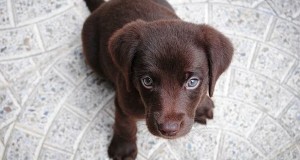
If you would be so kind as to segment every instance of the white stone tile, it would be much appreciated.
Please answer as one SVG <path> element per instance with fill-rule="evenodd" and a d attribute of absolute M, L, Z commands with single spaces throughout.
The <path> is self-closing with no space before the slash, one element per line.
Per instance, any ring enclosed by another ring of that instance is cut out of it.
<path fill-rule="evenodd" d="M 165 142 L 164 144 L 161 145 L 152 155 L 149 159 L 150 160 L 177 160 L 177 158 L 173 155 L 168 146 Z"/>
<path fill-rule="evenodd" d="M 6 125 L 7 125 L 16 119 L 20 111 L 20 107 L 13 98 L 13 97 L 9 90 L 5 89 L 0 89 L 0 128 L 1 128 Z"/>
<path fill-rule="evenodd" d="M 11 135 L 10 140 L 7 145 L 6 148 L 6 152 L 4 156 L 4 159 L 11 160 L 18 159 L 16 160 L 34 159 L 37 155 L 37 147 L 40 145 L 41 141 L 41 137 L 29 134 L 30 133 L 26 133 L 17 129 L 14 129 Z"/>
<path fill-rule="evenodd" d="M 166 0 L 172 5 L 181 4 L 189 2 L 186 0 Z"/>
<path fill-rule="evenodd" d="M 4 62 L 0 62 L 0 70 L 9 83 L 8 85 L 10 86 L 13 92 L 13 93 L 20 104 L 23 104 L 39 81 L 40 77 L 37 72 L 34 64 L 29 58 L 27 59 L 23 59 Z"/>
<path fill-rule="evenodd" d="M 66 150 L 70 152 L 74 152 L 76 149 L 76 142 L 80 142 L 79 141 L 80 136 L 84 130 L 87 126 L 88 121 L 63 108 L 60 111 L 57 115 L 56 119 L 53 121 L 51 126 L 47 134 L 47 136 L 45 140 L 45 143 L 51 145 L 51 146 L 55 146 L 64 150 Z"/>
<path fill-rule="evenodd" d="M 77 83 L 87 77 L 87 75 L 91 73 L 91 71 L 87 66 L 85 62 L 85 58 L 83 56 L 82 49 L 81 47 L 77 47 L 73 49 L 72 48 L 70 52 L 63 57 L 61 57 L 59 61 L 55 64 L 55 66 L 59 72 L 66 75 L 69 79 L 71 81 L 74 83 Z"/>
<path fill-rule="evenodd" d="M 299 14 L 294 18 L 293 22 L 298 25 L 300 25 L 300 14 Z"/>
<path fill-rule="evenodd" d="M 72 0 L 71 2 L 79 13 L 80 13 L 83 18 L 85 19 L 91 14 L 86 5 L 85 1 L 79 0 Z"/>
<path fill-rule="evenodd" d="M 295 14 L 299 13 L 300 9 L 300 1 L 296 0 L 284 0 L 286 1 L 278 0 L 267 0 L 267 1 L 276 11 L 281 17 L 288 19 L 293 19 Z"/>
<path fill-rule="evenodd" d="M 279 83 L 282 82 L 289 71 L 294 64 L 295 62 L 295 58 L 279 50 L 269 46 L 261 45 L 260 44 L 259 50 L 254 60 L 253 61 L 253 65 L 252 67 L 253 71 L 260 73 Z"/>
<path fill-rule="evenodd" d="M 115 97 L 113 97 L 113 99 L 112 97 L 104 107 L 103 110 L 109 114 L 110 116 L 114 118 L 115 116 L 115 102 L 114 104 L 115 100 Z"/>
<path fill-rule="evenodd" d="M 138 123 L 138 128 L 137 139 L 138 137 L 137 143 L 138 149 L 140 154 L 144 155 L 147 158 L 149 158 L 154 151 L 164 142 L 164 139 L 157 137 L 151 134 L 148 129 L 146 125 L 145 121 L 143 121 Z"/>
<path fill-rule="evenodd" d="M 208 7 L 207 3 L 197 3 L 197 5 L 193 4 L 188 4 L 174 5 L 173 7 L 179 17 L 185 21 L 186 21 L 198 24 L 207 23 L 206 18 L 208 16 L 207 13 L 208 13 L 207 11 Z"/>
<path fill-rule="evenodd" d="M 71 154 L 65 153 L 61 151 L 53 150 L 52 149 L 43 147 L 40 152 L 39 157 L 38 159 L 41 160 L 71 160 Z"/>
<path fill-rule="evenodd" d="M 218 141 L 218 130 L 204 130 L 206 129 L 201 130 L 193 129 L 189 134 L 184 137 L 169 141 L 170 147 L 175 155 L 180 159 L 214 159 L 214 155 L 216 154 Z"/>
<path fill-rule="evenodd" d="M 235 5 L 237 5 L 247 7 L 252 8 L 256 6 L 264 0 L 228 0 L 230 4 Z"/>
<path fill-rule="evenodd" d="M 256 9 L 260 11 L 264 12 L 268 14 L 276 16 L 276 12 L 274 10 L 269 4 L 267 1 L 263 0 L 260 4 L 259 3 L 257 7 L 256 5 Z"/>
<path fill-rule="evenodd" d="M 26 55 L 35 54 L 42 51 L 42 49 L 39 44 L 38 39 L 38 34 L 33 30 L 35 29 L 31 26 L 27 26 L 25 27 L 7 30 L 1 30 L 0 33 L 0 45 L 1 43 L 0 50 L 0 60 L 6 58 L 18 57 Z"/>
<path fill-rule="evenodd" d="M 48 52 L 44 52 L 44 53 L 33 56 L 32 59 L 36 66 L 36 67 L 42 75 L 45 75 L 48 71 L 50 69 L 53 67 L 54 63 L 56 63 L 60 57 L 61 57 L 69 52 L 69 48 L 57 48 L 59 49 L 52 50 Z"/>
<path fill-rule="evenodd" d="M 281 120 L 284 124 L 287 130 L 291 131 L 291 132 L 293 136 L 297 136 L 300 135 L 300 101 L 298 98 L 298 100 L 294 102 L 290 108 L 284 113 L 281 119 Z"/>
<path fill-rule="evenodd" d="M 292 89 L 299 95 L 300 95 L 300 62 L 288 77 L 287 79 L 287 83 L 286 84 Z"/>
<path fill-rule="evenodd" d="M 9 81 L 13 81 L 19 77 L 25 76 L 28 72 L 30 72 L 35 69 L 35 65 L 34 64 L 30 59 L 31 58 L 26 58 L 28 59 L 23 59 L 8 61 L 0 62 L 0 70 L 5 78 Z"/>
<path fill-rule="evenodd" d="M 5 149 L 3 144 L 4 143 L 0 142 L 0 159 L 2 159 L 4 154 L 4 149 Z"/>
<path fill-rule="evenodd" d="M 86 79 L 82 82 L 80 86 L 78 86 L 76 90 L 71 94 L 67 100 L 67 103 L 87 116 L 87 117 L 92 118 L 108 101 L 113 95 L 114 92 L 110 86 L 107 81 L 97 75 L 93 74 Z"/>
<path fill-rule="evenodd" d="M 17 23 L 23 23 L 27 21 L 31 21 L 35 19 L 48 18 L 48 16 L 53 15 L 58 12 L 60 12 L 67 7 L 68 7 L 68 0 L 53 0 L 49 3 L 48 1 L 40 0 L 31 1 L 23 0 L 14 0 L 12 4 L 13 4 L 14 11 Z"/>
<path fill-rule="evenodd" d="M 9 137 L 11 133 L 14 126 L 14 123 L 12 123 L 0 129 L 0 141 L 4 142 L 2 143 L 6 145 Z"/>
<path fill-rule="evenodd" d="M 0 28 L 7 28 L 12 26 L 11 21 L 12 21 L 10 15 L 9 16 L 9 11 L 8 7 L 7 0 L 1 0 L 0 3 Z"/>
<path fill-rule="evenodd" d="M 277 155 L 273 158 L 270 160 L 299 160 L 300 158 L 300 153 L 299 148 L 298 150 L 296 146 L 292 146 L 288 148 L 282 152 Z"/>
<path fill-rule="evenodd" d="M 250 39 L 242 38 L 235 36 L 230 36 L 230 39 L 233 44 L 234 48 L 234 53 L 232 61 L 231 66 L 241 67 L 242 68 L 246 68 L 250 65 L 252 56 L 253 56 L 253 52 L 255 45 L 255 41 Z"/>
<path fill-rule="evenodd" d="M 271 81 L 260 75 L 245 71 L 238 70 L 234 70 L 233 74 L 234 76 L 229 88 L 229 97 L 250 103 L 260 107 L 265 112 L 273 116 L 274 117 L 278 116 L 279 112 L 291 101 L 294 96 L 292 93 L 287 90 L 276 83 Z"/>
<path fill-rule="evenodd" d="M 112 126 L 114 122 L 114 120 L 105 112 L 99 112 L 96 117 L 93 121 L 90 126 L 86 131 L 83 138 L 82 139 L 79 146 L 74 159 L 77 160 L 95 160 L 93 159 L 102 160 L 107 160 L 108 158 L 107 152 L 108 146 L 112 137 L 113 133 L 113 129 Z"/>
<path fill-rule="evenodd" d="M 65 45 L 73 41 L 77 38 L 80 38 L 80 35 L 83 22 L 82 18 L 78 15 L 74 9 L 70 9 L 65 12 L 64 13 L 42 22 L 38 24 L 39 31 L 40 31 L 43 42 L 46 49 L 49 50 L 60 46 Z"/>
<path fill-rule="evenodd" d="M 240 102 L 228 99 L 215 97 L 217 98 L 214 98 L 215 107 L 214 112 L 214 117 L 212 121 L 208 121 L 208 125 L 211 126 L 215 126 L 219 128 L 225 129 L 236 133 L 239 133 L 239 135 L 247 135 L 251 130 L 255 123 L 258 119 L 263 113 L 258 109 L 250 105 Z"/>
<path fill-rule="evenodd" d="M 295 56 L 296 57 L 300 58 L 299 54 L 300 46 L 300 27 L 291 23 L 292 22 L 284 21 L 286 20 L 277 19 L 277 21 L 274 27 L 274 29 L 270 37 L 267 41 L 275 47 L 277 47 L 281 49 L 289 52 Z"/>
<path fill-rule="evenodd" d="M 260 159 L 260 160 L 264 159 L 264 157 L 258 153 L 254 146 L 252 146 L 250 142 L 247 140 L 243 139 L 243 138 L 236 135 L 232 134 L 225 133 L 223 139 L 223 145 L 219 152 L 218 159 L 221 160 L 251 160 Z"/>
<path fill-rule="evenodd" d="M 217 81 L 214 92 L 215 97 L 216 96 L 226 96 L 228 88 L 228 80 L 230 77 L 230 68 L 222 74 Z"/>
<path fill-rule="evenodd" d="M 212 7 L 212 23 L 210 23 L 218 29 L 227 33 L 237 35 L 241 35 L 259 40 L 265 39 L 264 38 L 266 34 L 268 24 L 271 20 L 271 16 L 262 12 L 260 12 L 253 10 L 239 7 L 235 7 L 227 5 L 214 4 Z"/>
<path fill-rule="evenodd" d="M 266 116 L 259 122 L 251 134 L 249 138 L 249 139 L 253 145 L 257 147 L 264 155 L 272 155 L 272 153 L 277 151 L 281 149 L 284 146 L 290 143 L 291 142 L 291 138 L 284 129 L 280 126 L 272 119 L 271 118 Z"/>
<path fill-rule="evenodd" d="M 23 106 L 22 112 L 18 118 L 18 122 L 24 126 L 29 128 L 34 129 L 40 132 L 45 132 L 48 126 L 50 121 L 55 117 L 56 112 L 59 108 L 59 102 L 63 101 L 65 97 L 66 97 L 73 87 L 70 83 L 65 80 L 53 70 L 50 70 L 41 81 L 38 85 L 36 90 L 34 91 L 32 96 L 29 99 Z"/>

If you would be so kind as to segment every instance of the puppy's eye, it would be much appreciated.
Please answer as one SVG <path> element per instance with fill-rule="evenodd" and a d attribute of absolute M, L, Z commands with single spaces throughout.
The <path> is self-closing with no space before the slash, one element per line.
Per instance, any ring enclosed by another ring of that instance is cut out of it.
<path fill-rule="evenodd" d="M 141 77 L 141 82 L 145 88 L 150 89 L 151 89 L 153 85 L 153 81 L 151 77 L 147 76 L 146 76 L 142 78 Z"/>
<path fill-rule="evenodd" d="M 186 83 L 186 88 L 192 90 L 190 89 L 194 89 L 197 88 L 200 82 L 199 78 L 195 77 L 192 77 L 189 79 L 188 80 Z"/>

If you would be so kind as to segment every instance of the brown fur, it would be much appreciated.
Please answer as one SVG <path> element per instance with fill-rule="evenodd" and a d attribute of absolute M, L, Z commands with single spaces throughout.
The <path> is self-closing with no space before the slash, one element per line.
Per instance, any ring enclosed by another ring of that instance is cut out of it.
<path fill-rule="evenodd" d="M 195 121 L 206 125 L 206 119 L 213 119 L 213 103 L 211 99 L 217 79 L 228 67 L 232 58 L 233 48 L 229 40 L 218 31 L 207 25 L 198 25 L 185 22 L 179 19 L 170 5 L 165 0 L 111 0 L 103 4 L 98 8 L 89 16 L 84 25 L 82 33 L 83 50 L 88 64 L 96 71 L 114 84 L 116 91 L 115 103 L 116 107 L 114 131 L 114 135 L 108 150 L 109 157 L 115 159 L 136 158 L 137 153 L 136 140 L 136 120 L 145 118 L 148 129 L 154 135 L 169 139 L 178 137 L 187 134 Z M 200 77 L 200 84 L 196 89 L 190 90 L 186 88 L 187 79 L 192 76 Z M 153 80 L 153 88 L 147 90 L 141 83 L 141 78 L 146 75 L 150 76 Z"/>

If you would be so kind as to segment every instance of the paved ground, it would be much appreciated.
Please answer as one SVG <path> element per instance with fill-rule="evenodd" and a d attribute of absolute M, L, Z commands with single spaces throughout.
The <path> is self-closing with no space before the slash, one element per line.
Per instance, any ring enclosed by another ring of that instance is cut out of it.
<path fill-rule="evenodd" d="M 235 57 L 232 65 L 218 83 L 217 89 L 214 99 L 217 106 L 215 110 L 215 119 L 206 126 L 195 124 L 190 134 L 184 138 L 169 141 L 155 137 L 149 134 L 143 122 L 139 124 L 138 142 L 139 152 L 138 159 L 184 160 L 225 159 L 252 160 L 257 159 L 300 160 L 300 4 L 300 0 L 184 0 L 170 0 L 181 17 L 186 20 L 197 23 L 208 23 L 222 31 L 231 38 L 235 48 Z M 83 62 L 80 43 L 80 33 L 83 21 L 89 13 L 81 0 L 53 0 L 49 1 L 41 0 L 30 1 L 24 0 L 0 0 L 0 159 L 15 160 L 32 160 L 39 159 L 64 160 L 107 159 L 106 152 L 112 131 L 113 115 L 113 91 L 104 80 L 94 75 Z"/>

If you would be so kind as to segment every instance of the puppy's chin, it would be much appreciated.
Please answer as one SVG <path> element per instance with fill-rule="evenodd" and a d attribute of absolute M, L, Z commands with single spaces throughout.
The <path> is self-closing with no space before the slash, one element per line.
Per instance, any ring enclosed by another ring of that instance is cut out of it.
<path fill-rule="evenodd" d="M 155 122 L 151 122 L 154 120 L 150 119 L 146 119 L 146 122 L 149 132 L 156 136 L 167 139 L 175 139 L 183 136 L 187 134 L 188 134 L 192 127 L 194 122 L 193 120 L 186 120 L 184 123 L 184 125 L 182 125 L 179 131 L 174 135 L 170 135 L 170 136 L 162 134 L 158 129 L 158 127 Z"/>

